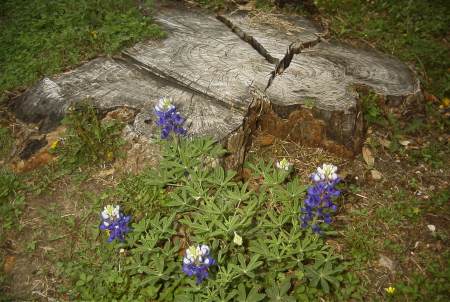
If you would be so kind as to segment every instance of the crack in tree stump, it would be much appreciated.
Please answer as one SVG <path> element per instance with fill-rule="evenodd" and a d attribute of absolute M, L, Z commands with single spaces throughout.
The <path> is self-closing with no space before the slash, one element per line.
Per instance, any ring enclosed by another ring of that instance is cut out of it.
<path fill-rule="evenodd" d="M 234 155 L 229 158 L 227 166 L 236 167 L 242 163 L 253 132 L 259 128 L 276 136 L 315 146 L 319 146 L 348 157 L 359 152 L 363 136 L 362 116 L 356 88 L 362 85 L 386 97 L 402 101 L 420 96 L 420 86 L 413 72 L 404 64 L 392 57 L 373 51 L 356 49 L 340 43 L 319 41 L 320 30 L 310 22 L 298 16 L 276 16 L 281 24 L 288 25 L 286 30 L 274 24 L 252 18 L 242 13 L 216 17 L 202 11 L 177 6 L 161 9 L 154 19 L 168 31 L 168 38 L 157 41 L 143 41 L 123 51 L 121 59 L 98 58 L 71 71 L 52 78 L 45 78 L 13 101 L 12 106 L 18 117 L 29 122 L 40 122 L 42 132 L 56 127 L 71 103 L 90 97 L 94 99 L 97 107 L 104 111 L 110 111 L 120 107 L 129 107 L 137 112 L 134 123 L 134 131 L 147 136 L 153 135 L 154 129 L 145 122 L 153 118 L 153 107 L 161 96 L 173 97 L 183 115 L 188 117 L 187 125 L 192 135 L 211 135 L 226 145 Z M 262 92 L 267 85 L 270 75 L 284 58 L 285 64 L 265 93 Z M 300 45 L 316 45 L 305 52 L 285 57 L 286 51 L 290 45 L 293 52 L 299 52 Z"/>

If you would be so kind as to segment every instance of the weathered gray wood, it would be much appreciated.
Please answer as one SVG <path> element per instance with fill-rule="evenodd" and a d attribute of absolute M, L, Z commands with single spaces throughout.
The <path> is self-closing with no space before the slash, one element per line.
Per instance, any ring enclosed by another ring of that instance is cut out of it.
<path fill-rule="evenodd" d="M 58 76 L 52 79 L 46 78 L 25 93 L 13 103 L 14 110 L 20 119 L 30 122 L 42 122 L 42 130 L 54 128 L 61 120 L 70 104 L 88 98 L 92 98 L 99 109 L 103 111 L 110 111 L 118 107 L 128 107 L 140 112 L 139 116 L 148 122 L 135 123 L 137 132 L 150 134 L 154 124 L 155 117 L 153 109 L 160 97 L 169 96 L 173 98 L 183 116 L 187 117 L 186 125 L 191 135 L 209 135 L 221 140 L 242 125 L 243 113 L 231 110 L 214 102 L 183 87 L 178 87 L 150 74 L 146 71 L 123 61 L 103 58 L 98 58 L 74 70 Z"/>
<path fill-rule="evenodd" d="M 267 92 L 275 112 L 280 116 L 285 118 L 301 106 L 313 107 L 313 116 L 324 121 L 326 125 L 326 136 L 344 145 L 351 150 L 357 151 L 361 142 L 362 130 L 357 88 L 364 86 L 385 97 L 397 101 L 420 97 L 420 84 L 414 74 L 405 64 L 394 58 L 376 51 L 359 49 L 337 42 L 325 42 L 315 43 L 321 34 L 321 30 L 299 16 L 295 19 L 285 15 L 270 16 L 269 22 L 260 16 L 256 18 L 241 12 L 218 17 L 244 40 L 252 44 L 269 58 L 279 61 L 284 57 L 290 45 L 295 48 L 311 42 L 314 46 L 294 56 L 289 66 L 281 75 L 277 76 Z M 274 94 L 274 90 L 284 87 L 285 97 L 280 101 Z M 276 23 L 282 24 L 286 30 L 274 29 Z"/>
<path fill-rule="evenodd" d="M 279 16 L 249 18 L 241 13 L 216 17 L 199 10 L 182 7 L 162 8 L 155 18 L 167 31 L 168 38 L 158 41 L 143 41 L 124 51 L 121 59 L 96 59 L 74 70 L 51 79 L 47 77 L 14 101 L 13 107 L 18 116 L 27 121 L 42 123 L 43 130 L 54 127 L 63 116 L 71 103 L 89 97 L 93 98 L 100 109 L 107 111 L 124 106 L 134 109 L 137 113 L 134 123 L 135 131 L 149 137 L 155 132 L 152 126 L 153 107 L 160 96 L 169 96 L 173 98 L 184 116 L 188 117 L 189 132 L 194 135 L 211 135 L 224 142 L 235 155 L 229 162 L 231 167 L 241 163 L 253 132 L 257 127 L 283 138 L 289 138 L 303 143 L 321 146 L 338 153 L 348 155 L 358 152 L 363 136 L 362 116 L 356 87 L 363 85 L 384 96 L 403 99 L 415 96 L 421 92 L 418 81 L 406 65 L 393 58 L 374 51 L 356 49 L 344 44 L 319 42 L 320 29 L 303 18 Z M 287 69 L 277 76 L 265 93 L 261 93 L 265 88 L 276 63 L 285 58 L 286 48 L 308 42 L 317 45 L 293 57 Z"/>

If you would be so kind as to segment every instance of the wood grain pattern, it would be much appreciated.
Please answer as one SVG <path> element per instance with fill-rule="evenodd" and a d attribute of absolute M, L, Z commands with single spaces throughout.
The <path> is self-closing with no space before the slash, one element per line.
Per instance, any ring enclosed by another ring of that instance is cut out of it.
<path fill-rule="evenodd" d="M 216 17 L 204 11 L 176 6 L 162 9 L 154 18 L 168 33 L 168 38 L 157 41 L 143 41 L 123 51 L 121 58 L 98 58 L 71 71 L 52 78 L 45 78 L 13 101 L 12 107 L 18 116 L 26 121 L 40 123 L 43 131 L 56 127 L 71 103 L 90 97 L 95 99 L 96 106 L 105 111 L 111 111 L 118 107 L 129 107 L 137 112 L 133 125 L 135 132 L 145 136 L 153 136 L 155 131 L 153 124 L 153 108 L 160 96 L 169 96 L 174 99 L 182 114 L 188 118 L 186 124 L 191 135 L 209 135 L 224 143 L 236 155 L 228 161 L 234 166 L 243 161 L 255 127 L 262 124 L 270 133 L 286 138 L 294 138 L 302 143 L 317 145 L 346 154 L 354 154 L 360 150 L 364 127 L 356 87 L 364 86 L 383 96 L 403 100 L 420 95 L 420 85 L 413 72 L 404 64 L 394 58 L 372 50 L 357 49 L 338 42 L 323 42 L 320 38 L 321 30 L 305 19 L 297 16 L 257 16 L 249 17 L 241 12 Z M 277 75 L 268 89 L 263 93 L 272 71 Z M 299 53 L 301 47 L 306 45 L 312 47 Z M 286 51 L 290 46 L 291 52 L 287 58 Z M 281 71 L 279 62 L 285 62 Z M 261 114 L 253 112 L 258 108 Z"/>

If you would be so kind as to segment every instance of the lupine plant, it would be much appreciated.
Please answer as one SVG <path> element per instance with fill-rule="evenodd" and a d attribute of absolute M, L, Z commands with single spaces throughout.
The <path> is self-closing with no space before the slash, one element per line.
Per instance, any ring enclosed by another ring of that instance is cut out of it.
<path fill-rule="evenodd" d="M 120 206 L 106 205 L 101 213 L 101 223 L 99 228 L 107 232 L 109 236 L 108 241 L 109 243 L 117 239 L 120 241 L 125 241 L 125 236 L 130 230 L 128 223 L 130 222 L 131 216 L 125 216 L 120 210 Z"/>
<path fill-rule="evenodd" d="M 182 118 L 180 114 L 170 98 L 164 97 L 159 100 L 159 101 L 155 108 L 155 113 L 158 118 L 156 123 L 161 129 L 161 138 L 166 139 L 169 137 L 170 133 L 174 133 L 178 135 L 182 135 L 186 134 L 186 129 L 183 128 L 184 118 Z"/>
<path fill-rule="evenodd" d="M 337 174 L 337 167 L 330 164 L 323 164 L 322 167 L 318 167 L 316 172 L 311 175 L 313 185 L 308 188 L 306 197 L 304 201 L 304 205 L 301 209 L 302 213 L 301 220 L 303 229 L 310 225 L 314 233 L 322 233 L 320 225 L 321 223 L 330 224 L 332 220 L 331 214 L 337 211 L 337 207 L 332 201 L 339 196 L 340 192 L 336 187 L 340 180 Z"/>
<path fill-rule="evenodd" d="M 358 296 L 353 285 L 355 277 L 346 272 L 347 264 L 324 243 L 323 238 L 310 230 L 301 227 L 300 216 L 308 186 L 302 184 L 292 173 L 292 165 L 287 161 L 246 163 L 246 168 L 251 171 L 251 177 L 245 183 L 236 181 L 236 172 L 225 170 L 219 165 L 211 165 L 211 160 L 223 155 L 224 150 L 212 140 L 203 138 L 193 139 L 183 138 L 177 141 L 161 140 L 163 157 L 158 166 L 123 180 L 114 191 L 106 193 L 99 202 L 120 203 L 124 210 L 134 216 L 132 231 L 126 234 L 126 241 L 119 244 L 115 242 L 103 248 L 93 248 L 85 261 L 69 264 L 64 273 L 75 280 L 75 285 L 64 290 L 73 300 L 106 301 L 116 300 L 127 301 L 298 301 L 336 300 L 347 301 Z M 333 174 L 325 172 L 319 175 L 332 180 Z M 108 210 L 108 217 L 117 217 L 117 212 Z"/>

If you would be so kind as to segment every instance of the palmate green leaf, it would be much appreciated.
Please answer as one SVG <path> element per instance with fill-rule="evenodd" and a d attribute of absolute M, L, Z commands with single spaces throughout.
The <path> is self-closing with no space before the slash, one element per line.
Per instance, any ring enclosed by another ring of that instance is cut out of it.
<path fill-rule="evenodd" d="M 285 224 L 290 222 L 290 217 L 285 215 L 280 215 L 277 213 L 273 211 L 268 211 L 261 225 L 261 227 L 269 229 L 282 229 Z"/>
<path fill-rule="evenodd" d="M 218 302 L 222 302 L 235 301 L 234 297 L 237 295 L 237 290 L 227 291 L 222 288 L 221 289 L 214 291 L 208 291 L 204 298 L 204 301 Z"/>
<path fill-rule="evenodd" d="M 193 233 L 204 234 L 211 233 L 212 231 L 212 229 L 206 222 L 202 221 L 192 221 L 191 218 L 192 217 L 186 216 L 180 220 L 180 223 L 184 224 L 190 228 L 193 232 Z"/>
<path fill-rule="evenodd" d="M 208 182 L 212 185 L 216 185 L 220 188 L 232 186 L 237 186 L 235 185 L 237 184 L 232 181 L 236 174 L 236 172 L 232 171 L 229 170 L 225 172 L 223 168 L 219 166 L 219 167 L 214 168 L 214 169 L 207 179 Z"/>
<path fill-rule="evenodd" d="M 277 284 L 267 289 L 266 288 L 266 293 L 269 299 L 274 302 L 277 301 L 295 302 L 296 301 L 294 297 L 287 294 L 291 286 L 290 279 L 285 279 L 281 284 Z"/>
<path fill-rule="evenodd" d="M 237 271 L 253 279 L 257 276 L 254 274 L 256 273 L 252 272 L 264 263 L 262 261 L 258 261 L 259 257 L 259 255 L 253 255 L 248 264 L 247 264 L 245 259 L 243 255 L 238 253 L 238 257 L 239 265 L 233 265 L 236 271 Z"/>
<path fill-rule="evenodd" d="M 244 183 L 241 188 L 235 186 L 231 192 L 231 190 L 227 191 L 226 196 L 229 199 L 238 203 L 241 203 L 249 199 L 253 192 L 247 191 L 248 183 Z"/>
<path fill-rule="evenodd" d="M 262 294 L 258 293 L 258 288 L 253 286 L 247 296 L 246 289 L 246 288 L 244 284 L 240 283 L 238 286 L 238 293 L 237 301 L 242 302 L 258 302 L 264 299 L 266 294 Z"/>
<path fill-rule="evenodd" d="M 332 262 L 320 262 L 322 263 L 317 263 L 312 266 L 305 266 L 306 271 L 306 275 L 310 280 L 312 286 L 317 287 L 319 283 L 321 287 L 325 293 L 330 293 L 330 288 L 329 284 L 332 284 L 335 288 L 339 288 L 339 280 L 334 276 L 342 271 L 342 267 L 333 268 Z"/>
<path fill-rule="evenodd" d="M 192 209 L 193 208 L 191 200 L 186 190 L 181 189 L 176 192 L 171 192 L 171 194 L 168 194 L 167 198 L 162 200 L 161 202 L 161 206 L 166 207 L 178 207 L 180 212 L 181 211 L 185 211 L 191 208 Z"/>
<path fill-rule="evenodd" d="M 232 264 L 233 263 L 229 263 L 226 265 L 221 265 L 216 275 L 216 279 L 214 280 L 219 286 L 220 287 L 224 287 L 231 283 L 234 279 L 238 278 L 240 274 L 239 273 L 236 269 L 236 265 Z"/>

